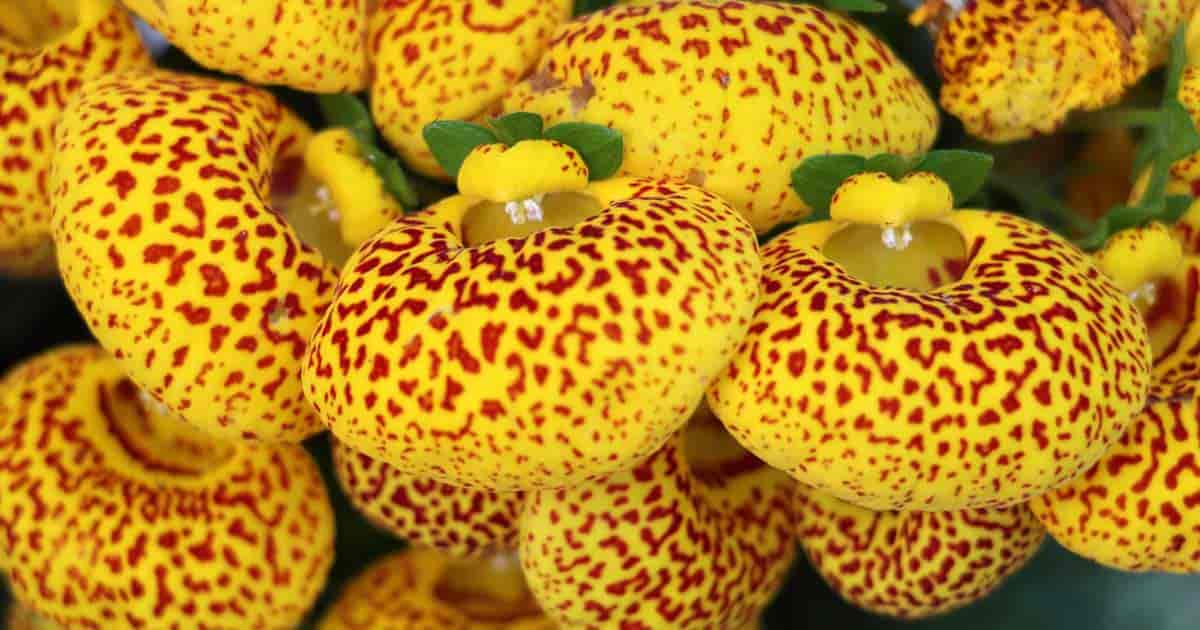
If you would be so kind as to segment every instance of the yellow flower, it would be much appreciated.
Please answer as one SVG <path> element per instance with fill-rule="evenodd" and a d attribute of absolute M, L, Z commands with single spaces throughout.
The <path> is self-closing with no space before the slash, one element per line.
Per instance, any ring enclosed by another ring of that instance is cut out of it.
<path fill-rule="evenodd" d="M 476 148 L 460 172 L 460 187 L 486 196 L 456 195 L 418 215 L 396 221 L 361 246 L 347 264 L 331 309 L 313 334 L 303 376 L 308 397 L 338 439 L 356 451 L 394 466 L 401 474 L 498 492 L 562 486 L 627 468 L 654 452 L 685 422 L 743 335 L 757 298 L 760 264 L 753 230 L 725 202 L 694 186 L 641 179 L 602 180 L 577 191 L 588 173 L 573 149 L 547 141 L 526 141 L 506 150 L 491 144 Z"/>
<path fill-rule="evenodd" d="M 795 554 L 793 501 L 796 484 L 781 472 L 770 468 L 738 446 L 717 421 L 704 418 L 702 410 L 699 419 L 652 456 L 631 469 L 562 489 L 531 492 L 521 520 L 520 554 L 530 588 L 548 615 L 567 628 L 669 628 L 676 630 L 752 627 L 786 576 Z"/>
<path fill-rule="evenodd" d="M 836 194 L 830 221 L 799 226 L 764 247 L 763 297 L 736 357 L 708 394 L 714 411 L 749 450 L 804 483 L 850 503 L 877 510 L 949 510 L 1012 505 L 1053 488 L 1090 467 L 1117 440 L 1146 399 L 1151 354 L 1146 329 L 1134 307 L 1082 252 L 1051 232 L 1013 215 L 969 210 L 950 212 L 946 197 L 929 181 L 890 183 L 878 189 L 917 188 L 907 194 L 868 195 L 858 188 L 878 186 L 879 178 L 866 173 L 847 180 Z M 929 207 L 911 206 L 912 198 L 928 199 Z M 864 204 L 846 208 L 838 199 Z"/>
<path fill-rule="evenodd" d="M 88 85 L 67 112 L 59 130 L 52 203 L 55 210 L 54 234 L 64 283 L 101 344 L 114 355 L 133 380 L 162 400 L 171 410 L 198 427 L 231 438 L 298 441 L 320 430 L 322 425 L 303 396 L 298 374 L 310 335 L 331 297 L 337 280 L 335 263 L 309 247 L 274 207 L 305 180 L 303 158 L 310 131 L 265 91 L 252 87 L 161 72 L 147 75 L 109 77 Z M 344 162 L 351 157 L 335 154 L 328 159 Z"/>
<path fill-rule="evenodd" d="M 370 57 L 374 75 L 371 87 L 371 106 L 376 125 L 412 169 L 429 176 L 446 177 L 422 139 L 423 126 L 440 119 L 472 119 L 491 110 L 511 84 L 526 76 L 534 66 L 558 26 L 571 18 L 572 0 L 383 0 L 370 18 Z"/>
<path fill-rule="evenodd" d="M 945 109 L 961 119 L 969 133 L 989 141 L 1007 142 L 1056 131 L 1071 111 L 1098 109 L 1116 102 L 1129 87 L 1148 70 L 1146 40 L 1131 17 L 1117 2 L 1097 4 L 1079 0 L 1005 0 L 996 2 L 970 2 L 938 28 L 935 51 L 937 67 L 943 81 L 941 103 Z M 930 20 L 938 11 L 928 8 L 914 15 L 914 21 Z"/>
<path fill-rule="evenodd" d="M 1200 546 L 1193 535 L 1200 522 L 1197 499 L 1200 495 L 1200 463 L 1195 461 L 1196 443 L 1200 433 L 1200 405 L 1194 398 L 1200 379 L 1200 364 L 1196 359 L 1200 345 L 1200 320 L 1194 316 L 1200 303 L 1200 258 L 1194 250 L 1185 250 L 1173 232 L 1160 224 L 1123 231 L 1112 237 L 1098 255 L 1102 269 L 1134 300 L 1147 324 L 1154 353 L 1151 401 L 1114 446 L 1088 473 L 1032 502 L 1031 507 L 1053 536 L 1068 549 L 1099 562 L 1125 570 L 1200 573 Z M 1200 208 L 1200 202 L 1193 204 L 1191 216 Z"/>
<path fill-rule="evenodd" d="M 287 86 L 306 91 L 325 93 L 362 90 L 367 85 L 368 69 L 365 46 L 369 0 L 342 0 L 338 2 L 323 2 L 319 0 L 291 0 L 284 2 L 269 2 L 262 0 L 125 0 L 126 5 L 198 63 L 221 72 L 238 75 L 253 83 Z"/>
<path fill-rule="evenodd" d="M 0 5 L 0 73 L 5 77 L 0 92 L 0 207 L 0 274 L 52 274 L 54 263 L 50 232 L 50 166 L 54 143 L 54 131 L 66 106 L 85 82 L 107 74 L 148 67 L 151 62 L 130 19 L 115 0 L 7 0 Z"/>
<path fill-rule="evenodd" d="M 384 557 L 376 561 L 351 582 L 318 625 L 318 630 L 356 630 L 364 628 L 375 630 L 554 630 L 558 626 L 542 614 L 525 585 L 518 559 L 508 554 L 477 560 L 455 560 L 430 549 L 408 549 Z"/>
<path fill-rule="evenodd" d="M 921 84 L 899 58 L 866 28 L 843 15 L 812 6 L 767 2 L 722 3 L 664 2 L 620 7 L 582 17 L 559 29 L 531 77 L 513 87 L 502 103 L 506 111 L 530 111 L 542 115 L 548 123 L 579 121 L 605 125 L 621 131 L 626 145 L 621 175 L 667 178 L 697 184 L 728 201 L 761 233 L 780 223 L 804 217 L 810 210 L 790 187 L 790 171 L 799 160 L 812 155 L 850 152 L 868 155 L 884 152 L 911 155 L 925 152 L 934 140 L 939 120 L 938 111 Z"/>
<path fill-rule="evenodd" d="M 1044 539 L 1045 529 L 1024 503 L 1004 508 L 983 508 L 938 512 L 876 512 L 840 500 L 819 491 L 801 488 L 797 494 L 797 529 L 802 546 L 815 569 L 842 598 L 873 613 L 909 619 L 917 619 L 945 613 L 985 597 L 1032 558 Z"/>
<path fill-rule="evenodd" d="M 435 548 L 453 557 L 481 557 L 487 554 L 517 548 L 517 523 L 523 500 L 523 493 L 495 493 L 484 490 L 475 490 L 405 475 L 392 466 L 354 451 L 339 441 L 334 440 L 333 455 L 337 477 L 350 503 L 375 525 L 412 544 Z"/>
<path fill-rule="evenodd" d="M 0 538 L 0 561 L 18 602 L 64 627 L 219 627 L 223 628 L 292 627 L 301 620 L 323 589 L 334 551 L 334 515 L 317 465 L 301 447 L 218 441 L 170 415 L 123 375 L 120 365 L 94 345 L 64 347 L 27 360 L 0 382 L 0 457 L 7 464 L 0 469 L 0 517 L 5 521 L 5 535 Z"/>

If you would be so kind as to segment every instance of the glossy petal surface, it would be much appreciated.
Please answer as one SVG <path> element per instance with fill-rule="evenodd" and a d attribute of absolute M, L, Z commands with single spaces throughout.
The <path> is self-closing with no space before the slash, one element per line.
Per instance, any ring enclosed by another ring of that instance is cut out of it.
<path fill-rule="evenodd" d="M 843 226 L 832 222 L 805 225 L 785 233 L 764 248 L 764 296 L 737 356 L 709 393 L 714 411 L 744 445 L 763 459 L 805 483 L 871 509 L 943 510 L 1010 505 L 1047 491 L 1091 467 L 1116 440 L 1146 399 L 1151 359 L 1146 327 L 1136 309 L 1082 252 L 1049 231 L 1012 215 L 960 210 L 941 221 L 958 231 L 971 254 L 960 279 L 926 292 L 872 286 L 822 254 L 822 246 Z"/>
<path fill-rule="evenodd" d="M 803 217 L 809 210 L 790 187 L 790 173 L 804 157 L 826 153 L 921 153 L 932 145 L 938 124 L 938 112 L 922 85 L 886 45 L 857 22 L 814 6 L 769 2 L 725 2 L 638 3 L 584 16 L 558 30 L 536 72 L 509 92 L 503 103 L 505 111 L 534 111 L 551 123 L 570 120 L 604 124 L 623 132 L 626 153 L 620 174 L 673 178 L 700 185 L 729 201 L 761 233 L 782 222 Z"/>
<path fill-rule="evenodd" d="M 53 202 L 56 212 L 54 232 L 64 282 L 95 335 L 138 383 L 191 423 L 228 437 L 297 441 L 319 430 L 321 424 L 301 393 L 300 363 L 310 335 L 336 284 L 335 270 L 320 254 L 304 245 L 267 202 L 297 171 L 309 130 L 260 88 L 159 72 L 149 75 L 109 77 L 89 85 L 67 113 L 60 129 Z"/>
<path fill-rule="evenodd" d="M 337 438 L 356 450 L 391 464 L 405 474 L 494 491 L 557 487 L 626 468 L 655 451 L 686 421 L 743 335 L 758 294 L 760 263 L 752 229 L 725 202 L 693 186 L 624 178 L 596 183 L 586 191 L 601 203 L 602 212 L 570 227 L 545 229 L 526 237 L 502 239 L 467 248 L 460 239 L 463 214 L 479 200 L 451 197 L 422 216 L 400 219 L 363 245 L 347 265 L 328 315 L 315 332 L 303 375 L 308 394 Z"/>
<path fill-rule="evenodd" d="M 54 148 L 54 131 L 68 103 L 78 92 L 82 83 L 108 74 L 149 67 L 151 62 L 133 25 L 119 4 L 112 0 L 81 0 L 64 3 L 48 3 L 43 0 L 9 0 L 0 10 L 0 74 L 4 75 L 0 95 L 0 230 L 0 273 L 39 274 L 52 272 L 54 264 L 50 233 L 50 166 Z M 75 15 L 68 13 L 66 8 L 75 8 Z"/>
<path fill-rule="evenodd" d="M 214 441 L 175 419 L 156 415 L 139 401 L 136 387 L 123 376 L 119 365 L 96 346 L 69 346 L 32 358 L 0 380 L 0 482 L 6 490 L 0 496 L 0 557 L 17 599 L 40 614 L 67 627 L 238 628 L 290 628 L 301 619 L 321 591 L 333 559 L 333 513 L 317 465 L 301 447 Z"/>
<path fill-rule="evenodd" d="M 939 512 L 878 512 L 852 505 L 819 491 L 801 490 L 798 494 L 797 518 L 800 541 L 811 563 L 836 592 L 851 603 L 881 615 L 913 619 L 945 613 L 985 597 L 1007 577 L 1021 568 L 1039 548 L 1046 531 L 1024 504 L 1002 508 L 985 508 Z"/>

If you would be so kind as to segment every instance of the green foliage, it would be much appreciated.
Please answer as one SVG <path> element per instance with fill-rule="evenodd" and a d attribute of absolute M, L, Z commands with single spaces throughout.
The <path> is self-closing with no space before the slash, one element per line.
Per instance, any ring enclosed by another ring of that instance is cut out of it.
<path fill-rule="evenodd" d="M 546 139 L 558 141 L 576 150 L 589 168 L 589 180 L 595 181 L 611 177 L 619 169 L 623 159 L 623 139 L 620 132 L 602 125 L 586 123 L 569 122 L 559 124 L 546 129 L 544 135 Z"/>
<path fill-rule="evenodd" d="M 813 156 L 805 160 L 792 172 L 792 187 L 813 211 L 808 220 L 812 221 L 828 219 L 831 201 L 838 187 L 851 176 L 866 172 L 882 172 L 897 180 L 912 172 L 930 172 L 946 182 L 950 188 L 956 204 L 961 204 L 981 189 L 987 179 L 994 160 L 990 154 L 961 150 L 938 150 L 913 159 L 891 154 L 881 154 L 868 158 L 851 154 L 840 154 Z"/>
<path fill-rule="evenodd" d="M 400 162 L 382 149 L 377 143 L 377 135 L 368 109 L 362 101 L 353 95 L 347 94 L 334 94 L 319 96 L 319 104 L 326 121 L 332 126 L 346 128 L 356 140 L 363 158 L 371 165 L 382 180 L 385 189 L 407 210 L 413 210 L 418 206 L 419 200 Z"/>
<path fill-rule="evenodd" d="M 1166 86 L 1160 110 L 1148 126 L 1144 140 L 1135 158 L 1135 169 L 1139 171 L 1147 165 L 1151 166 L 1150 176 L 1144 193 L 1137 204 L 1115 206 L 1096 222 L 1089 233 L 1075 242 L 1085 250 L 1099 249 L 1114 234 L 1125 229 L 1143 226 L 1151 222 L 1174 223 L 1190 205 L 1190 197 L 1183 195 L 1166 195 L 1172 164 L 1200 150 L 1200 135 L 1189 113 L 1178 99 L 1179 84 L 1186 64 L 1186 26 L 1180 26 L 1173 37 L 1166 75 Z"/>
<path fill-rule="evenodd" d="M 478 146 L 500 142 L 500 138 L 490 129 L 478 124 L 461 121 L 436 121 L 425 126 L 423 130 L 423 138 L 439 165 L 453 178 L 457 176 L 466 157 Z"/>

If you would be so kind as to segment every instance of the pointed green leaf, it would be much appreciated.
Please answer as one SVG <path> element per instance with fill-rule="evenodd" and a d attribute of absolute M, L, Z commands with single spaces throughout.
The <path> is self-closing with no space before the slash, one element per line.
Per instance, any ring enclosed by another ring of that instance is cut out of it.
<path fill-rule="evenodd" d="M 1187 26 L 1186 22 L 1177 28 L 1171 40 L 1166 75 L 1166 81 L 1165 99 L 1173 99 L 1177 98 L 1183 73 L 1187 65 L 1187 47 L 1186 36 Z"/>
<path fill-rule="evenodd" d="M 1163 127 L 1162 136 L 1166 144 L 1166 157 L 1171 163 L 1189 156 L 1200 150 L 1200 134 L 1186 108 L 1177 99 L 1168 99 L 1163 108 L 1162 123 Z"/>
<path fill-rule="evenodd" d="M 515 112 L 490 120 L 490 125 L 500 139 L 510 146 L 524 140 L 541 139 L 543 131 L 543 120 L 539 115 L 527 112 Z"/>
<path fill-rule="evenodd" d="M 834 154 L 813 156 L 805 159 L 792 173 L 792 187 L 799 196 L 813 210 L 810 220 L 822 220 L 828 218 L 831 201 L 838 187 L 849 177 L 866 171 L 867 160 L 862 156 L 850 154 Z"/>
<path fill-rule="evenodd" d="M 318 102 L 324 118 L 331 126 L 347 128 L 371 143 L 375 143 L 375 131 L 370 112 L 364 103 L 358 98 L 351 94 L 327 94 L 319 96 Z"/>
<path fill-rule="evenodd" d="M 500 142 L 495 133 L 482 125 L 460 121 L 436 121 L 425 126 L 423 133 L 426 143 L 440 166 L 452 177 L 456 177 L 467 156 L 478 146 Z"/>
<path fill-rule="evenodd" d="M 587 123 L 568 122 L 549 127 L 543 134 L 546 139 L 554 140 L 571 147 L 579 153 L 589 169 L 589 180 L 594 181 L 610 177 L 618 171 L 623 159 L 623 139 L 620 132 L 605 126 Z"/>
<path fill-rule="evenodd" d="M 855 12 L 870 13 L 882 13 L 887 11 L 887 5 L 881 2 L 874 0 L 825 0 L 825 4 L 828 8 L 849 13 Z"/>
<path fill-rule="evenodd" d="M 1159 219 L 1165 223 L 1172 224 L 1179 220 L 1187 211 L 1194 200 L 1190 195 L 1170 195 L 1164 198 L 1164 209 Z"/>
<path fill-rule="evenodd" d="M 909 171 L 914 161 L 898 155 L 884 153 L 886 154 L 878 154 L 866 160 L 865 171 L 870 172 L 883 172 L 889 175 L 893 180 L 898 180 L 904 177 Z"/>
<path fill-rule="evenodd" d="M 962 150 L 939 150 L 928 153 L 911 171 L 931 172 L 947 183 L 951 190 L 956 205 L 963 203 L 969 199 L 985 184 L 994 161 L 992 156 L 985 153 Z"/>

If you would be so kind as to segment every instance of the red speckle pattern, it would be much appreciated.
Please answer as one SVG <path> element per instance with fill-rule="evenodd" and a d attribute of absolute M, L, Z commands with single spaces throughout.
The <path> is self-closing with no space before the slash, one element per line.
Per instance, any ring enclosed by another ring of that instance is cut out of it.
<path fill-rule="evenodd" d="M 793 501 L 795 486 L 783 473 L 769 468 L 748 454 L 729 459 L 725 465 L 693 469 L 684 454 L 682 433 L 635 468 L 568 488 L 530 493 L 521 521 L 520 555 L 530 587 L 547 614 L 567 628 L 593 628 L 701 630 L 742 627 L 756 619 L 784 578 L 795 552 Z"/>
<path fill-rule="evenodd" d="M 429 176 L 446 177 L 422 138 L 423 126 L 436 120 L 474 119 L 498 101 L 507 89 L 532 69 L 558 25 L 570 19 L 574 3 L 570 0 L 382 0 L 370 19 L 369 48 L 373 74 L 371 101 L 373 117 L 382 134 L 397 149 L 409 167 Z"/>
<path fill-rule="evenodd" d="M 84 21 L 52 41 L 26 46 L 23 41 L 30 33 L 6 32 L 0 24 L 0 73 L 3 77 L 3 86 L 0 90 L 0 272 L 14 274 L 40 274 L 52 270 L 54 262 L 50 234 L 50 168 L 55 129 L 65 107 L 86 81 L 123 70 L 147 67 L 152 63 L 132 23 L 119 3 L 109 0 L 89 0 L 89 8 Z M 50 14 L 41 16 L 50 24 L 63 24 L 73 17 L 56 13 L 48 6 L 38 8 Z"/>
<path fill-rule="evenodd" d="M 615 7 L 579 18 L 557 30 L 535 72 L 526 80 L 513 86 L 502 102 L 504 111 L 531 111 L 542 115 L 548 124 L 574 120 L 606 125 L 623 132 L 625 152 L 621 175 L 673 178 L 699 184 L 731 203 L 761 234 L 779 223 L 803 217 L 809 209 L 790 187 L 790 172 L 807 156 L 829 153 L 895 153 L 909 155 L 925 152 L 935 139 L 939 115 L 924 87 L 897 56 L 865 27 L 843 15 L 810 5 L 778 2 L 698 1 L 666 1 Z"/>
<path fill-rule="evenodd" d="M 758 292 L 759 260 L 753 231 L 726 203 L 697 187 L 626 178 L 590 186 L 603 211 L 572 226 L 466 247 L 460 242 L 462 214 L 445 221 L 436 218 L 437 211 L 396 221 L 361 246 L 345 267 L 330 310 L 315 332 L 303 373 L 308 394 L 337 438 L 358 451 L 391 464 L 404 474 L 499 492 L 561 486 L 629 467 L 659 448 L 686 421 L 744 333 Z M 456 196 L 438 207 L 470 208 Z"/>
<path fill-rule="evenodd" d="M 797 524 L 800 541 L 812 565 L 838 594 L 853 604 L 877 614 L 913 619 L 944 613 L 985 597 L 1006 578 L 1020 569 L 1039 549 L 1046 531 L 1024 504 L 1002 508 L 982 508 L 941 512 L 876 512 L 847 503 L 817 491 L 803 489 L 798 493 Z"/>
<path fill-rule="evenodd" d="M 1192 399 L 1154 402 L 1136 418 L 1118 443 L 1088 473 L 1032 502 L 1030 506 L 1055 539 L 1074 552 L 1107 565 L 1129 571 L 1164 571 L 1176 573 L 1200 573 L 1200 436 L 1200 403 Z"/>
<path fill-rule="evenodd" d="M 137 393 L 115 362 L 96 346 L 69 346 L 26 361 L 0 381 L 0 533 L 0 560 L 18 601 L 67 628 L 144 628 L 150 630 L 294 627 L 320 594 L 333 559 L 333 513 L 317 466 L 301 447 L 175 440 L 154 442 L 152 438 L 169 429 L 157 418 L 131 413 Z M 208 464 L 189 469 L 181 464 L 195 458 Z"/>
<path fill-rule="evenodd" d="M 366 88 L 369 76 L 366 48 L 368 8 L 375 0 L 124 0 L 126 5 L 198 63 L 221 72 L 238 75 L 253 83 L 265 85 L 285 85 L 299 90 L 322 93 L 357 91 Z"/>
<path fill-rule="evenodd" d="M 66 114 L 60 130 L 54 184 L 54 235 L 64 282 L 95 335 L 136 381 L 185 419 L 209 431 L 233 438 L 298 441 L 321 427 L 300 388 L 300 362 L 317 319 L 323 314 L 336 282 L 335 268 L 301 241 L 269 204 L 275 165 L 294 163 L 308 138 L 308 129 L 264 90 L 214 80 L 161 72 L 109 77 L 88 85 Z"/>
<path fill-rule="evenodd" d="M 387 464 L 356 452 L 335 439 L 333 454 L 337 477 L 350 502 L 373 524 L 415 545 L 432 547 L 457 557 L 477 557 L 499 549 L 515 549 L 517 542 L 517 521 L 523 500 L 523 493 L 501 494 L 458 487 L 435 481 L 407 476 Z"/>
<path fill-rule="evenodd" d="M 941 510 L 1012 505 L 1052 489 L 1090 468 L 1121 435 L 1147 397 L 1151 359 L 1146 326 L 1134 306 L 1081 251 L 1046 229 L 1009 214 L 958 210 L 942 220 L 961 234 L 970 256 L 960 279 L 927 292 L 877 287 L 854 277 L 822 253 L 822 246 L 841 225 L 833 222 L 810 224 L 789 231 L 764 247 L 763 297 L 737 356 L 709 393 L 711 407 L 741 443 L 767 462 L 836 497 L 868 508 Z"/>

